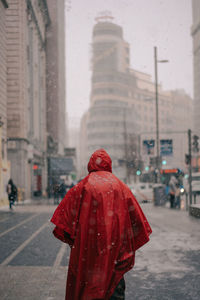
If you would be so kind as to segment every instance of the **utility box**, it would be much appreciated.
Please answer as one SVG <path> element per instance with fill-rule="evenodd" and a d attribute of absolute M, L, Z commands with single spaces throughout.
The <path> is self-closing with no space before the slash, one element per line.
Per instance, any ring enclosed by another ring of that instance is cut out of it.
<path fill-rule="evenodd" d="M 165 185 L 161 184 L 155 184 L 153 187 L 153 193 L 154 205 L 157 206 L 164 206 L 166 204 L 167 200 L 167 196 L 165 190 Z"/>

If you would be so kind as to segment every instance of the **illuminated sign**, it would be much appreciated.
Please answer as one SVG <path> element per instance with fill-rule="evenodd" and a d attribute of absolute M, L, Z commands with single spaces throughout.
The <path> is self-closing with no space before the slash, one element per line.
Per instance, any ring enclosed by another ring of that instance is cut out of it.
<path fill-rule="evenodd" d="M 38 165 L 34 164 L 33 166 L 33 170 L 38 170 Z"/>
<path fill-rule="evenodd" d="M 168 169 L 160 170 L 161 174 L 175 173 L 178 173 L 178 169 L 176 168 L 174 169 Z"/>

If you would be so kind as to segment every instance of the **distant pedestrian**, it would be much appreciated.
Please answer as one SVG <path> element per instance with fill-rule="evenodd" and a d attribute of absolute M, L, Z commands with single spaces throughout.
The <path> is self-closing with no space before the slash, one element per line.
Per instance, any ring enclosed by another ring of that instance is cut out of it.
<path fill-rule="evenodd" d="M 56 226 L 53 232 L 55 236 L 63 242 L 68 243 L 71 248 L 70 260 L 68 270 L 68 276 L 66 290 L 66 300 L 94 300 L 100 299 L 104 300 L 125 299 L 125 287 L 124 274 L 134 266 L 136 250 L 149 241 L 149 236 L 152 232 L 149 224 L 137 201 L 130 190 L 125 184 L 112 174 L 112 160 L 104 149 L 98 149 L 91 157 L 88 164 L 88 168 L 89 174 L 82 180 L 72 188 L 68 192 L 55 211 L 51 220 Z"/>
<path fill-rule="evenodd" d="M 8 196 L 9 204 L 10 209 L 12 209 L 12 207 L 17 199 L 18 195 L 17 188 L 12 179 L 9 179 L 7 186 L 7 192 Z"/>
<path fill-rule="evenodd" d="M 61 183 L 59 187 L 59 193 L 62 200 L 65 196 L 66 194 L 66 185 L 64 181 L 62 182 Z"/>
<path fill-rule="evenodd" d="M 170 201 L 170 208 L 174 208 L 175 206 L 175 199 L 177 188 L 177 178 L 176 180 L 175 176 L 172 176 L 170 179 L 169 183 L 169 187 Z"/>
<path fill-rule="evenodd" d="M 54 204 L 59 204 L 59 195 L 60 197 L 59 190 L 59 184 L 57 183 L 55 183 L 53 187 L 53 194 L 54 200 Z"/>
<path fill-rule="evenodd" d="M 176 208 L 180 209 L 181 205 L 181 193 L 180 186 L 178 183 L 176 187 L 175 198 L 175 208 Z"/>

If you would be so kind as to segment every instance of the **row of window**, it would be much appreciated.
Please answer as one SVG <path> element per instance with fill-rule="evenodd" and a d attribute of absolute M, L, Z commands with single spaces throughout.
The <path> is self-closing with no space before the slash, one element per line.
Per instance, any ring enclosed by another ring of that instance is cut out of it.
<path fill-rule="evenodd" d="M 124 128 L 126 125 L 126 128 L 129 127 L 131 128 L 133 126 L 133 122 L 131 121 L 126 121 L 126 123 L 123 121 L 97 121 L 93 120 L 95 121 L 91 121 L 87 124 L 87 128 L 89 129 L 98 128 L 106 128 L 104 127 L 113 128 L 117 128 L 115 127 Z"/>
<path fill-rule="evenodd" d="M 128 90 L 126 89 L 122 90 L 124 89 L 112 88 L 108 88 L 104 87 L 106 88 L 95 88 L 92 92 L 93 95 L 100 95 L 109 94 L 121 96 L 128 97 Z"/>

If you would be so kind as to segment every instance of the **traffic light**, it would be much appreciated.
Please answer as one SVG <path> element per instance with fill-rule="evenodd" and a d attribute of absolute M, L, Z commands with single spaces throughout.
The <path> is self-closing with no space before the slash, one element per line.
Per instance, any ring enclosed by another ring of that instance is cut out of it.
<path fill-rule="evenodd" d="M 137 176 L 140 176 L 141 175 L 141 171 L 139 170 L 137 170 L 136 173 Z"/>
<path fill-rule="evenodd" d="M 185 164 L 188 165 L 191 163 L 191 155 L 187 154 L 185 154 Z"/>
<path fill-rule="evenodd" d="M 199 152 L 199 141 L 198 143 L 199 137 L 196 135 L 193 136 L 193 141 L 192 146 L 193 144 L 193 150 L 192 148 L 193 152 Z"/>

